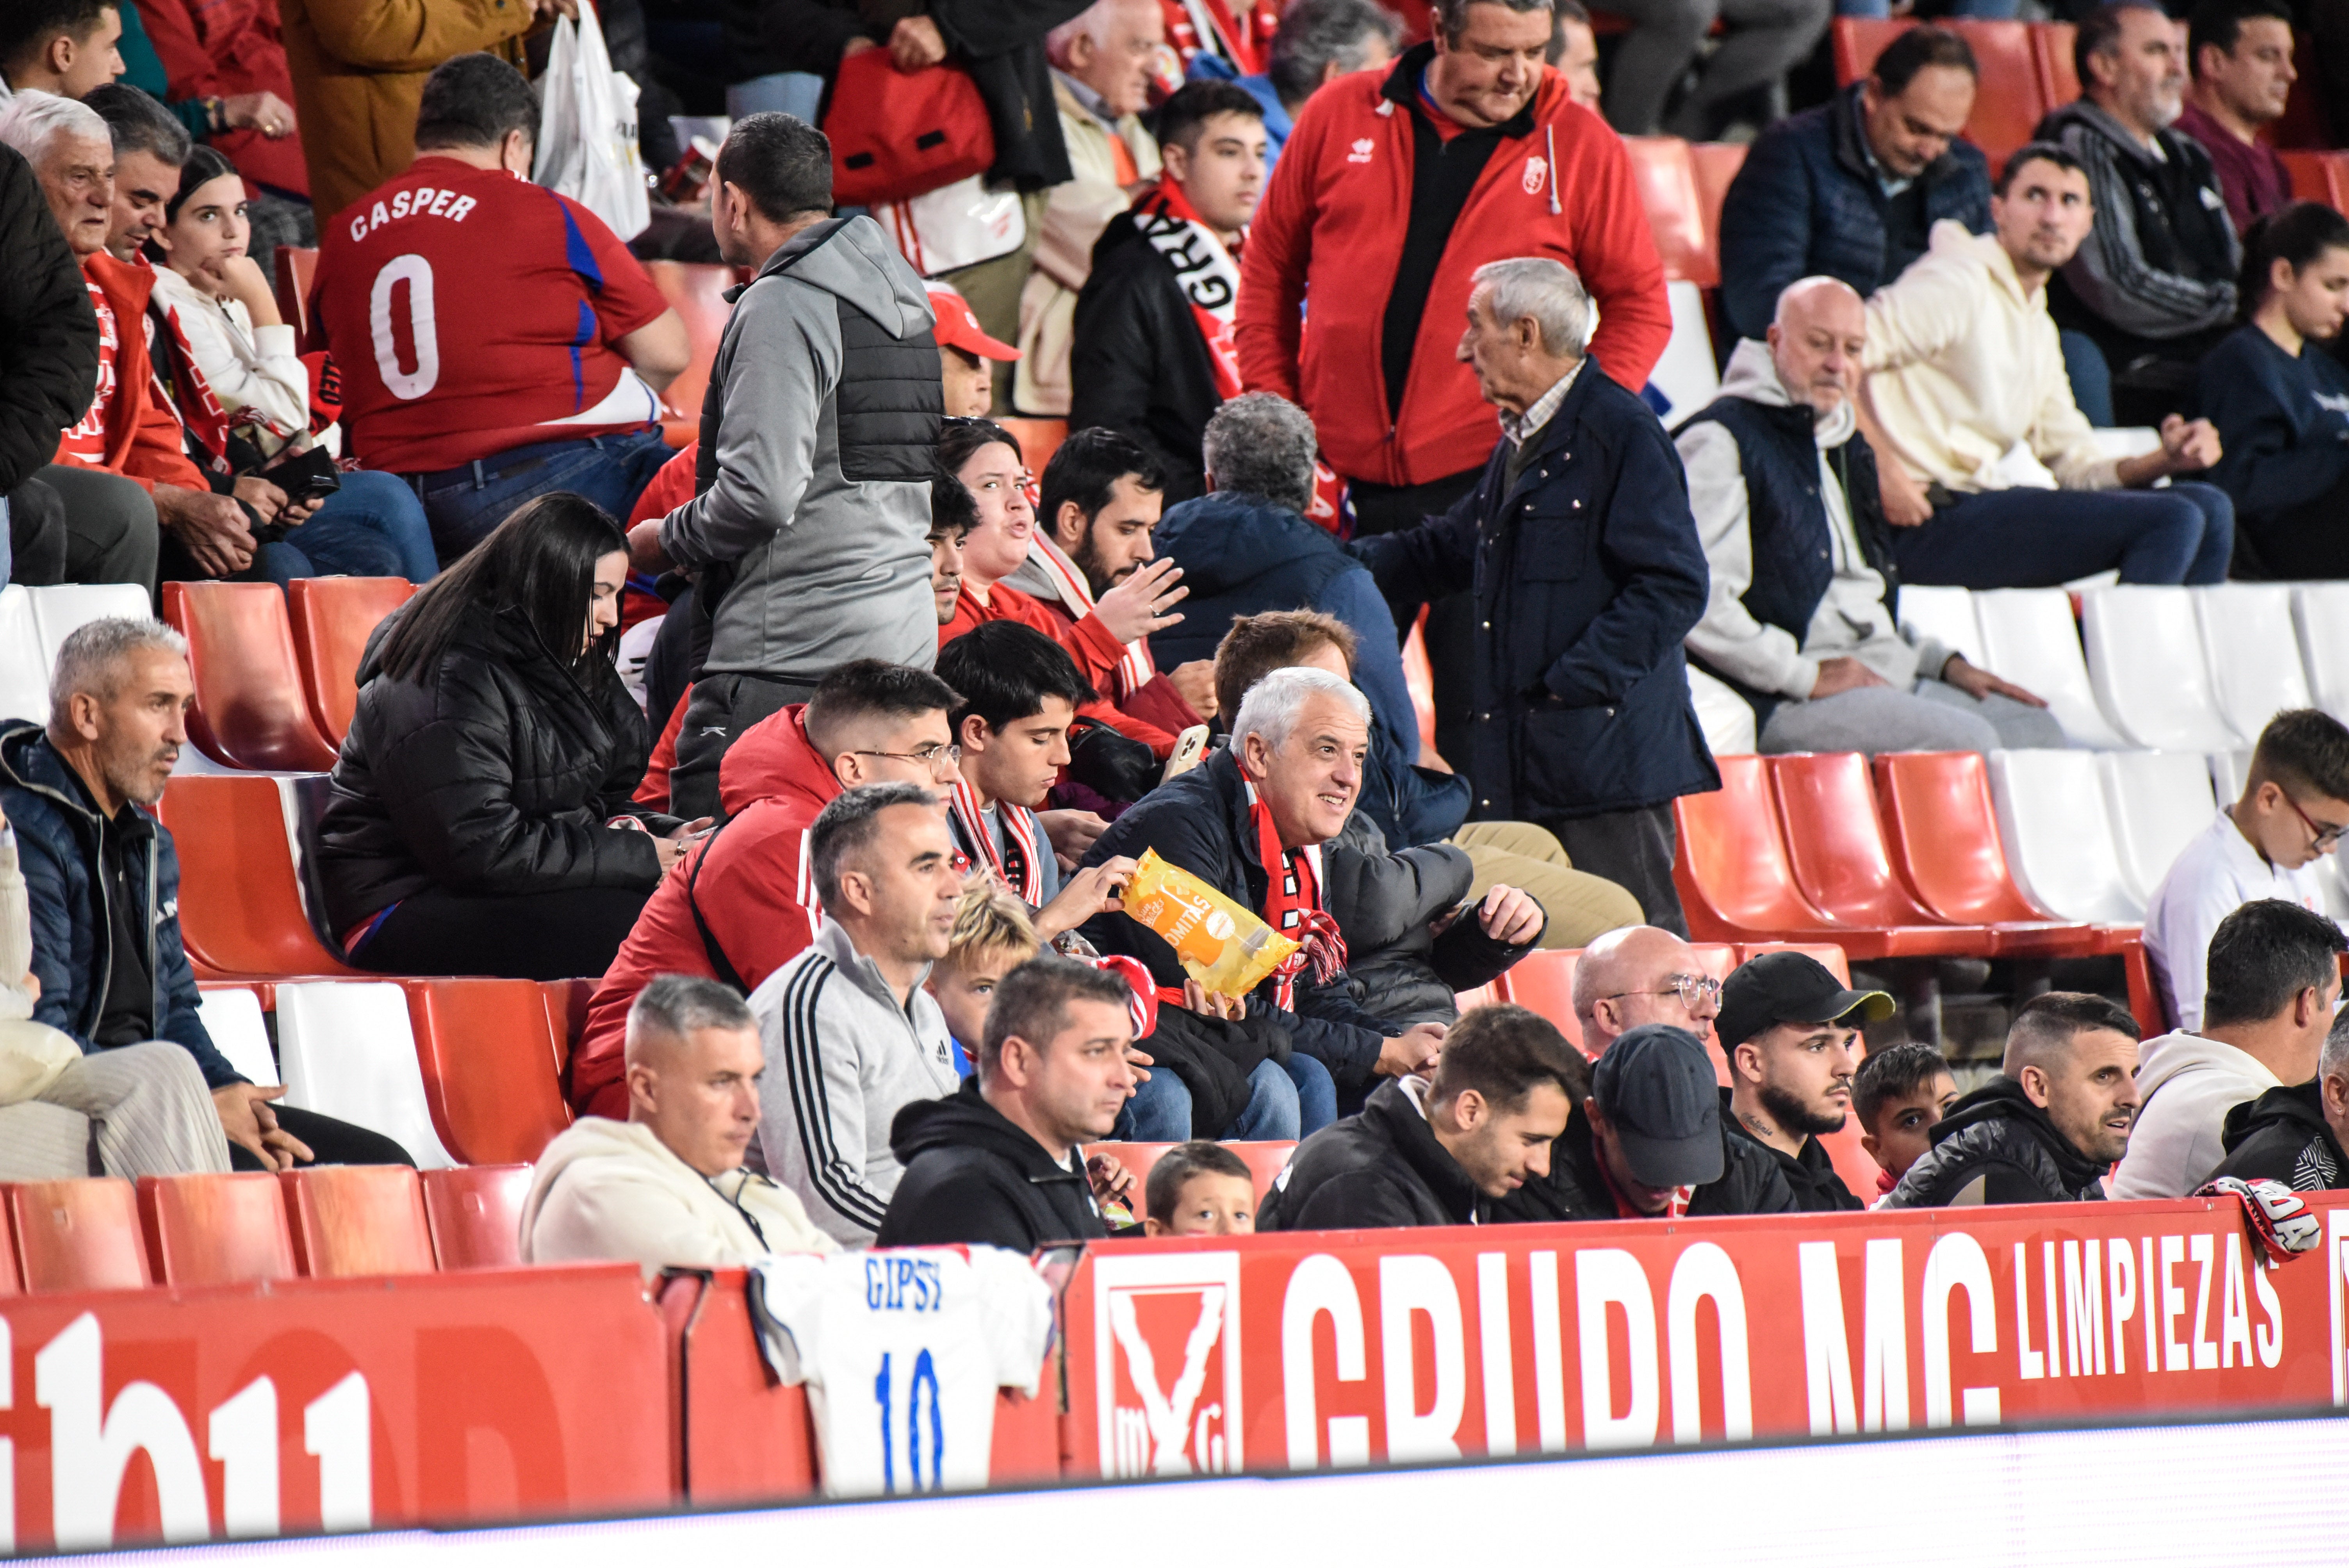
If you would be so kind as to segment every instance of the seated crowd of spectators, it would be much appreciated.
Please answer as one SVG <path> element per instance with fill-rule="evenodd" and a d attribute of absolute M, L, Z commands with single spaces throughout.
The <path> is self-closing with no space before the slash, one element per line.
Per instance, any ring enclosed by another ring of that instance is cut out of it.
<path fill-rule="evenodd" d="M 0 576 L 31 584 L 398 576 L 419 586 L 372 634 L 309 859 L 327 934 L 347 963 L 374 974 L 599 979 L 564 1086 L 578 1119 L 539 1161 L 523 1226 L 524 1255 L 709 1265 L 797 1247 L 1697 1214 L 2099 1199 L 2186 1195 L 2218 1175 L 2342 1184 L 2349 1034 L 2332 1029 L 2343 940 L 2305 868 L 2349 830 L 2349 729 L 2314 711 L 2278 715 L 2230 801 L 2157 892 L 2145 938 L 2174 1032 L 2150 1040 L 2106 998 L 2052 991 L 2018 1007 L 1998 1072 L 1969 1092 L 1930 1047 L 1864 1047 L 1893 998 L 1790 952 L 1705 975 L 1679 902 L 1673 800 L 1720 784 L 1699 703 L 1725 699 L 1761 751 L 1980 750 L 2067 744 L 2040 697 L 1900 623 L 1903 583 L 1992 588 L 2347 575 L 2349 218 L 2292 193 L 2258 136 L 2292 80 L 2291 17 L 2270 0 L 2204 0 L 2185 28 L 2146 5 L 2103 5 L 2079 21 L 2081 96 L 1995 170 L 1963 138 L 1979 68 L 1958 33 L 1915 26 L 1827 103 L 1785 115 L 1785 73 L 1818 42 L 1831 6 L 1638 3 L 1602 88 L 1593 26 L 1575 0 L 1436 0 L 1419 44 L 1369 0 L 1227 12 L 1107 0 L 1004 44 L 943 4 L 870 31 L 862 11 L 792 0 L 746 40 L 745 108 L 876 47 L 901 71 L 965 61 L 988 110 L 1015 248 L 923 270 L 904 211 L 837 205 L 832 142 L 800 115 L 742 112 L 710 160 L 705 240 L 740 275 L 690 444 L 664 438 L 662 391 L 689 366 L 688 331 L 628 244 L 585 204 L 541 186 L 528 41 L 572 0 L 530 0 L 494 20 L 346 0 L 285 0 L 225 22 L 179 0 L 25 0 L 0 26 Z M 187 645 L 158 621 L 113 617 L 75 632 L 56 658 L 47 718 L 0 727 L 0 1178 L 405 1161 L 397 1145 L 247 1083 L 206 1035 L 177 920 L 177 857 L 153 810 L 187 742 Z M 1713 135 L 1741 119 L 1763 129 L 1723 205 L 1721 395 L 1667 430 L 1650 379 L 1675 327 L 1625 132 Z M 1148 856 L 1248 911 L 1294 949 L 1244 995 L 1222 994 L 1123 903 Z M 1538 947 L 1579 949 L 1568 1037 L 1522 1006 L 1457 1007 Z M 219 68 L 123 82 L 136 21 Z M 1226 1140 L 1300 1142 L 1262 1209 Z M 291 323 L 272 284 L 274 247 L 316 237 L 316 273 Z M 1853 1192 L 1821 1141 L 1857 1116 L 1881 1182 Z M 1424 743 L 1401 649 L 1419 627 L 1434 678 L 1434 745 Z M 1065 418 L 1071 431 L 1033 472 L 1013 415 Z M 1086 1143 L 1176 1143 L 1143 1183 Z"/>

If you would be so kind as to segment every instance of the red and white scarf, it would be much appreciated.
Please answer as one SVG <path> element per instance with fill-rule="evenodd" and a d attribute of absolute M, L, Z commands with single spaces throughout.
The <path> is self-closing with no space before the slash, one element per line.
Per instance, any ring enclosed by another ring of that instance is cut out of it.
<path fill-rule="evenodd" d="M 1038 824 L 1031 813 L 1008 801 L 997 803 L 1003 841 L 999 848 L 994 834 L 988 830 L 977 794 L 968 782 L 958 779 L 952 788 L 951 813 L 973 856 L 984 861 L 1002 883 L 1033 909 L 1042 903 L 1043 874 L 1038 843 Z M 1047 845 L 1040 854 L 1052 853 Z"/>
<path fill-rule="evenodd" d="M 1195 56 L 1203 51 L 1219 56 L 1232 65 L 1237 76 L 1259 75 L 1268 67 L 1270 46 L 1279 22 L 1279 7 L 1269 0 L 1247 0 L 1237 15 L 1224 0 L 1160 0 L 1167 42 L 1185 69 Z M 1163 84 L 1169 94 L 1184 84 L 1180 70 Z"/>
<path fill-rule="evenodd" d="M 1052 582 L 1074 620 L 1081 620 L 1095 609 L 1096 601 L 1084 573 L 1040 531 L 1033 538 L 1030 557 Z M 1158 675 L 1145 638 L 1139 638 L 1124 645 L 1125 651 L 1114 671 L 1115 699 L 1122 704 Z"/>
<path fill-rule="evenodd" d="M 1293 1012 L 1297 978 L 1309 963 L 1319 984 L 1330 984 L 1344 973 L 1348 961 L 1347 948 L 1336 920 L 1325 909 L 1313 850 L 1283 848 L 1268 806 L 1251 785 L 1247 792 L 1259 862 L 1268 881 L 1262 917 L 1275 931 L 1302 945 L 1273 971 L 1276 1006 Z"/>

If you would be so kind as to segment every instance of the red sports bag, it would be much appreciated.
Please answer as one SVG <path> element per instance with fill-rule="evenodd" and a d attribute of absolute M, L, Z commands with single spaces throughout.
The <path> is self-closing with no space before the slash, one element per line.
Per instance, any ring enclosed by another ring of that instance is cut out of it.
<path fill-rule="evenodd" d="M 995 145 L 986 107 L 968 74 L 950 65 L 938 65 L 906 74 L 895 68 L 887 47 L 874 46 L 847 57 L 840 66 L 823 128 L 832 142 L 836 204 L 863 205 L 905 201 L 984 171 L 995 162 Z"/>

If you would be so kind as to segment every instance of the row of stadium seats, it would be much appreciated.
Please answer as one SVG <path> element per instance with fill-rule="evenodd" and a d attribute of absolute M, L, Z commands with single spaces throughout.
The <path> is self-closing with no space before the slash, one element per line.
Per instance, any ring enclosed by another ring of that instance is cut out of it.
<path fill-rule="evenodd" d="M 2227 583 L 2203 587 L 2113 585 L 2084 590 L 2075 624 L 2070 595 L 2061 589 L 1971 592 L 1962 588 L 1906 586 L 1899 595 L 1902 625 L 1960 650 L 1971 661 L 2042 696 L 2075 746 L 2220 754 L 2247 748 L 2279 710 L 2313 706 L 2349 719 L 2349 583 Z"/>
<path fill-rule="evenodd" d="M 46 722 L 49 713 L 48 684 L 56 655 L 72 632 L 90 621 L 115 615 L 143 615 L 149 613 L 145 591 L 137 584 L 28 586 L 9 583 L 0 587 L 0 720 L 22 718 Z"/>

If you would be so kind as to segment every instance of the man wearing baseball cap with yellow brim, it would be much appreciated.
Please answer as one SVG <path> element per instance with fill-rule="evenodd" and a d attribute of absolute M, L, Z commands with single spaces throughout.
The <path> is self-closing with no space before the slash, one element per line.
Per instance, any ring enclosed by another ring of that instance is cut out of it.
<path fill-rule="evenodd" d="M 986 334 L 963 295 L 952 289 L 934 283 L 927 287 L 928 302 L 935 316 L 934 334 L 939 351 L 947 417 L 988 418 L 994 405 L 993 363 L 1018 361 L 1021 351 Z"/>
<path fill-rule="evenodd" d="M 1731 1088 L 1719 1091 L 1730 1130 L 1772 1155 L 1803 1212 L 1860 1210 L 1867 1206 L 1843 1182 L 1817 1136 L 1840 1130 L 1851 1110 L 1851 1081 L 1865 1050 L 1861 1026 L 1890 1016 L 1895 1000 L 1884 992 L 1850 990 L 1816 959 L 1796 951 L 1757 955 L 1732 974 L 1723 987 L 1715 1032 L 1729 1062 Z"/>

